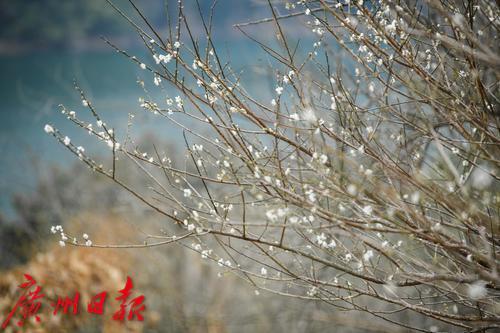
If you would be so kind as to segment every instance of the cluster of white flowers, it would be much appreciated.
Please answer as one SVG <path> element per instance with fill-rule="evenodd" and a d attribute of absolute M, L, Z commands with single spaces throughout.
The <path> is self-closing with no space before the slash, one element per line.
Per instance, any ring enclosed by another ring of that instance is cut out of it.
<path fill-rule="evenodd" d="M 195 70 L 198 70 L 196 69 L 200 68 L 202 69 L 206 67 L 205 66 L 203 62 L 198 59 L 194 59 L 192 64 L 192 68 Z M 197 81 L 198 86 L 201 86 L 203 82 L 199 79 L 198 78 L 198 83 Z"/>
<path fill-rule="evenodd" d="M 307 108 L 302 112 L 302 116 L 301 119 L 307 122 L 312 124 L 317 122 L 317 118 L 316 114 L 312 108 Z"/>
<path fill-rule="evenodd" d="M 322 23 L 317 19 L 315 19 L 314 22 L 312 30 L 313 33 L 320 37 L 325 33 L 325 28 L 322 27 Z"/>
<path fill-rule="evenodd" d="M 272 222 L 276 222 L 278 219 L 283 217 L 287 215 L 288 211 L 288 208 L 279 208 L 275 209 L 271 209 L 267 211 L 266 212 L 266 217 Z"/>
<path fill-rule="evenodd" d="M 191 246 L 195 251 L 200 252 L 201 252 L 202 248 L 202 245 L 198 243 L 193 243 Z"/>
<path fill-rule="evenodd" d="M 63 229 L 61 225 L 57 225 L 55 226 L 51 226 L 50 230 L 52 234 L 55 234 L 59 232 L 60 234 L 61 240 L 60 238 L 59 244 L 61 247 L 65 247 L 67 242 L 69 239 L 68 235 L 65 234 Z M 88 234 L 84 233 L 82 237 L 85 242 L 83 243 L 87 246 L 92 246 L 92 242 L 89 238 Z M 72 238 L 72 243 L 76 245 L 78 242 L 76 238 Z"/>
<path fill-rule="evenodd" d="M 89 234 L 84 233 L 82 236 L 82 237 L 85 241 L 85 245 L 89 247 L 93 245 L 91 244 L 93 244 L 88 235 Z"/>
<path fill-rule="evenodd" d="M 202 259 L 206 259 L 212 255 L 213 250 L 211 249 L 206 249 L 201 252 L 201 257 Z"/>
<path fill-rule="evenodd" d="M 158 55 L 154 54 L 153 57 L 156 63 L 156 64 L 160 64 L 162 62 L 166 64 L 170 62 L 173 57 L 171 54 L 168 54 L 164 55 L 160 54 Z"/>
<path fill-rule="evenodd" d="M 217 262 L 219 266 L 224 267 L 231 267 L 232 265 L 230 261 L 228 260 L 223 261 L 225 260 L 221 258 Z"/>
<path fill-rule="evenodd" d="M 314 286 L 312 286 L 307 292 L 307 296 L 312 297 L 316 296 L 318 293 L 318 287 Z"/>
<path fill-rule="evenodd" d="M 319 154 L 318 152 L 314 152 L 312 158 L 316 160 L 318 160 L 319 163 L 324 165 L 325 164 L 328 162 L 328 158 L 327 155 L 323 154 Z"/>
<path fill-rule="evenodd" d="M 51 226 L 51 230 L 50 228 L 52 234 L 56 234 L 58 232 L 60 233 L 61 239 L 59 242 L 59 244 L 62 248 L 63 247 L 66 245 L 66 240 L 67 242 L 68 238 L 65 234 L 63 229 L 61 225 L 57 225 L 55 226 Z"/>
<path fill-rule="evenodd" d="M 155 74 L 153 81 L 156 86 L 159 86 L 161 82 L 162 81 L 160 76 L 156 75 Z"/>
<path fill-rule="evenodd" d="M 184 197 L 188 198 L 191 197 L 192 193 L 192 190 L 188 188 L 187 188 L 183 190 Z"/>
<path fill-rule="evenodd" d="M 69 111 L 68 114 L 68 119 L 75 119 L 76 117 L 76 112 L 74 111 Z"/>
<path fill-rule="evenodd" d="M 320 246 L 324 248 L 328 248 L 330 249 L 335 248 L 337 244 L 336 244 L 335 240 L 331 239 L 330 242 L 327 242 L 327 237 L 324 233 L 320 233 L 322 234 L 316 235 L 316 243 Z"/>
<path fill-rule="evenodd" d="M 373 251 L 371 250 L 367 250 L 363 255 L 363 259 L 365 262 L 369 262 L 370 260 L 374 255 Z"/>
<path fill-rule="evenodd" d="M 195 151 L 202 152 L 204 147 L 203 146 L 202 144 L 194 144 L 192 148 L 194 152 Z"/>
<path fill-rule="evenodd" d="M 317 201 L 317 193 L 313 190 L 315 189 L 310 188 L 305 191 L 305 194 L 309 202 L 313 203 Z"/>
<path fill-rule="evenodd" d="M 110 149 L 114 149 L 115 151 L 119 149 L 120 147 L 120 143 L 117 142 L 111 139 L 107 139 L 109 140 L 105 140 L 105 141 L 107 145 Z"/>
<path fill-rule="evenodd" d="M 181 97 L 180 96 L 176 96 L 175 98 L 175 102 L 178 108 L 181 109 L 183 106 L 183 102 Z"/>

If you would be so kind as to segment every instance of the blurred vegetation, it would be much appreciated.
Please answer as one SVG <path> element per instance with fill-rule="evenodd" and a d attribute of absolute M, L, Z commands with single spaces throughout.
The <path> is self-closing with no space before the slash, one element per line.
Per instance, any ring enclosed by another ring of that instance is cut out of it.
<path fill-rule="evenodd" d="M 139 201 L 115 186 L 106 178 L 90 171 L 86 166 L 80 163 L 75 162 L 70 165 L 60 166 L 34 166 L 30 172 L 37 175 L 37 182 L 32 192 L 17 193 L 11 199 L 15 217 L 7 219 L 0 210 L 0 271 L 26 262 L 34 255 L 47 249 L 47 245 L 52 245 L 56 243 L 50 232 L 50 227 L 54 225 L 66 226 L 73 217 L 85 213 L 99 214 L 103 215 L 135 212 L 145 218 L 150 214 L 145 211 Z M 130 163 L 122 161 L 122 177 L 135 185 L 146 182 L 144 175 L 135 171 Z M 153 141 L 150 135 L 146 134 L 138 140 L 138 146 L 150 149 Z M 176 152 L 177 148 L 173 144 L 163 143 L 160 147 L 171 152 Z M 177 161 L 172 161 L 176 164 L 182 162 L 182 154 Z"/>
<path fill-rule="evenodd" d="M 84 167 L 76 165 L 68 169 L 52 168 L 46 178 L 40 179 L 34 191 L 29 193 L 18 193 L 12 199 L 12 206 L 17 216 L 11 221 L 0 215 L 0 254 L 0 270 L 24 263 L 36 252 L 44 249 L 49 235 L 50 225 L 64 225 L 67 217 L 82 210 L 90 209 L 102 212 L 106 207 L 113 207 L 116 201 L 117 190 L 99 181 L 90 181 L 92 176 Z M 84 183 L 92 185 L 98 192 L 96 196 L 83 195 L 79 189 Z"/>
<path fill-rule="evenodd" d="M 17 46 L 30 49 L 45 48 L 58 49 L 77 45 L 81 47 L 89 47 L 82 44 L 82 40 L 91 40 L 103 35 L 113 36 L 124 35 L 129 31 L 129 27 L 124 19 L 104 0 L 67 1 L 51 0 L 32 0 L 14 1 L 0 0 L 0 42 L 13 48 Z M 156 9 L 162 3 L 156 2 L 138 2 L 144 8 L 146 13 L 154 18 L 156 13 L 161 12 Z M 127 1 L 114 1 L 119 5 Z"/>
<path fill-rule="evenodd" d="M 322 304 L 289 299 L 269 294 L 255 295 L 252 287 L 218 266 L 201 258 L 199 254 L 177 245 L 132 250 L 80 248 L 70 246 L 61 248 L 57 245 L 58 235 L 50 234 L 50 225 L 60 224 L 77 236 L 87 232 L 96 244 L 139 244 L 144 236 L 139 231 L 155 233 L 171 226 L 143 208 L 141 204 L 103 178 L 96 175 L 78 163 L 64 168 L 50 168 L 42 178 L 33 192 L 15 195 L 13 202 L 17 216 L 15 220 L 0 219 L 0 320 L 19 296 L 17 285 L 23 281 L 23 273 L 29 273 L 39 282 L 47 296 L 53 299 L 58 295 L 72 295 L 77 289 L 81 294 L 82 313 L 77 316 L 51 316 L 48 302 L 43 304 L 42 324 L 31 323 L 24 328 L 25 333 L 36 328 L 38 333 L 59 330 L 76 332 L 226 332 L 284 331 L 293 332 L 321 332 L 329 329 L 334 321 L 347 332 L 382 332 L 384 327 L 373 325 L 367 327 L 361 322 L 356 324 L 353 317 L 332 313 Z M 145 295 L 147 306 L 145 322 L 122 326 L 110 319 L 117 305 L 114 298 L 128 275 L 132 276 L 136 293 Z M 89 298 L 102 290 L 110 292 L 103 318 L 88 315 L 83 308 Z M 126 171 L 126 176 L 136 183 L 145 182 L 141 175 Z M 164 145 L 163 149 L 176 150 L 173 146 Z M 181 160 L 183 154 L 173 154 Z"/>

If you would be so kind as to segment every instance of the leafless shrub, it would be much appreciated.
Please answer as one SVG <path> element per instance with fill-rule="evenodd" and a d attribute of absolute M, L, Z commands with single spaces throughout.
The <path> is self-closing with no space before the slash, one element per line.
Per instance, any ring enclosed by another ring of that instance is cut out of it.
<path fill-rule="evenodd" d="M 363 311 L 401 327 L 417 331 L 458 330 L 472 332 L 498 328 L 500 324 L 498 260 L 499 230 L 498 168 L 499 164 L 498 111 L 500 59 L 498 55 L 499 7 L 489 1 L 330 1 L 268 2 L 270 17 L 237 25 L 236 29 L 255 42 L 268 57 L 275 89 L 268 100 L 249 93 L 244 74 L 234 71 L 216 47 L 211 33 L 213 12 L 194 18 L 186 17 L 180 0 L 176 20 L 169 19 L 170 31 L 156 31 L 134 4 L 142 22 L 134 22 L 121 9 L 116 10 L 134 26 L 151 54 L 151 59 L 140 60 L 108 42 L 152 76 L 153 88 L 169 89 L 165 100 L 141 99 L 141 108 L 182 130 L 186 156 L 184 167 L 171 163 L 171 157 L 155 147 L 150 152 L 140 151 L 126 131 L 120 141 L 112 126 L 106 124 L 78 86 L 83 104 L 94 118 L 91 123 L 62 107 L 69 120 L 110 146 L 111 162 L 98 162 L 50 124 L 44 128 L 93 170 L 106 176 L 170 221 L 172 226 L 137 247 L 179 242 L 249 282 L 255 289 L 298 298 L 323 301 L 341 309 Z M 134 188 L 121 178 L 119 166 L 131 161 L 150 181 Z M 205 36 L 195 36 L 190 24 L 195 18 L 201 22 Z M 260 40 L 252 31 L 272 31 L 276 39 Z M 70 235 L 63 235 L 62 245 L 72 243 Z M 149 84 L 142 82 L 147 97 Z M 297 42 L 299 32 L 306 42 Z"/>

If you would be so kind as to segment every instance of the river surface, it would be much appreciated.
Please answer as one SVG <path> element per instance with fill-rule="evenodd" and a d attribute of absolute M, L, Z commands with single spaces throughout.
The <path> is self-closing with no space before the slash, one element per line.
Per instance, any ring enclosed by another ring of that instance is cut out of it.
<path fill-rule="evenodd" d="M 140 117 L 145 113 L 139 108 L 138 97 L 145 95 L 137 83 L 138 78 L 146 79 L 148 74 L 128 59 L 112 51 L 100 51 L 98 52 L 66 53 L 31 53 L 26 55 L 0 56 L 0 212 L 8 216 L 12 214 L 10 203 L 12 195 L 19 192 L 28 193 L 35 189 L 37 177 L 42 177 L 50 165 L 61 166 L 69 166 L 76 159 L 42 129 L 47 122 L 53 124 L 64 133 L 71 137 L 72 141 L 84 145 L 96 145 L 95 140 L 89 138 L 85 131 L 79 130 L 60 113 L 59 103 L 80 114 L 87 112 L 81 103 L 79 95 L 73 87 L 73 80 L 77 80 L 108 123 L 112 122 L 116 128 L 125 128 L 128 114 L 132 112 Z M 245 64 L 256 62 L 256 56 L 259 52 L 255 46 L 243 42 L 238 45 L 232 45 L 231 58 L 233 64 L 238 70 L 245 69 Z M 137 122 L 141 131 L 167 136 L 170 131 L 167 123 L 159 123 L 144 115 Z M 135 55 L 147 57 L 143 50 L 138 50 Z M 162 98 L 166 91 L 158 91 L 156 98 Z"/>

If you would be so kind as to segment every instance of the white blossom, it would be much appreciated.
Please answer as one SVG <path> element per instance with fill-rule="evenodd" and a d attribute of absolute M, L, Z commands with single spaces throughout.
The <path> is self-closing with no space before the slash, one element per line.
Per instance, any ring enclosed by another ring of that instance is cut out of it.
<path fill-rule="evenodd" d="M 374 256 L 374 254 L 372 250 L 368 250 L 364 253 L 363 258 L 363 259 L 366 263 L 367 262 Z"/>
<path fill-rule="evenodd" d="M 182 98 L 180 96 L 176 96 L 175 98 L 175 102 L 176 102 L 178 108 L 182 108 L 183 104 Z"/>
<path fill-rule="evenodd" d="M 316 200 L 316 193 L 312 191 L 308 193 L 307 196 L 309 201 L 311 202 L 315 202 Z"/>
<path fill-rule="evenodd" d="M 411 201 L 413 204 L 417 204 L 419 202 L 420 198 L 420 193 L 419 191 L 415 191 L 411 196 Z"/>
<path fill-rule="evenodd" d="M 201 144 L 194 144 L 193 147 L 193 151 L 199 151 L 199 152 L 203 151 L 203 145 Z"/>
<path fill-rule="evenodd" d="M 396 20 L 394 20 L 390 23 L 392 24 L 386 25 L 385 30 L 390 34 L 395 33 L 396 29 Z"/>
<path fill-rule="evenodd" d="M 327 237 L 324 233 L 320 233 L 322 234 L 316 236 L 316 243 L 317 241 L 318 245 L 327 247 L 326 242 Z"/>
<path fill-rule="evenodd" d="M 51 125 L 47 124 L 44 127 L 44 131 L 48 134 L 54 133 L 54 129 Z"/>
<path fill-rule="evenodd" d="M 490 175 L 488 171 L 484 167 L 476 167 L 471 176 L 472 178 L 472 186 L 477 189 L 482 190 L 486 188 L 492 183 L 493 179 Z"/>
<path fill-rule="evenodd" d="M 487 295 L 487 291 L 486 286 L 487 282 L 485 281 L 479 280 L 468 286 L 468 293 L 469 297 L 475 300 L 485 298 Z"/>
<path fill-rule="evenodd" d="M 310 123 L 315 123 L 317 120 L 316 114 L 312 108 L 308 108 L 304 110 L 302 114 L 302 120 L 306 121 Z"/>
<path fill-rule="evenodd" d="M 347 192 L 352 196 L 355 196 L 357 193 L 357 189 L 356 185 L 353 184 L 349 184 L 347 188 Z"/>
<path fill-rule="evenodd" d="M 153 82 L 154 80 L 154 84 L 157 86 L 159 86 L 161 82 L 161 78 L 159 76 L 155 76 Z"/>
<path fill-rule="evenodd" d="M 274 221 L 277 220 L 278 217 L 277 214 L 276 214 L 274 209 L 273 209 L 266 211 L 266 216 L 270 221 Z"/>
<path fill-rule="evenodd" d="M 165 55 L 159 55 L 158 58 L 159 62 L 158 63 L 162 61 L 166 64 L 170 62 L 172 58 L 172 55 L 171 54 L 167 54 Z"/>
<path fill-rule="evenodd" d="M 373 207 L 371 205 L 367 205 L 365 206 L 364 206 L 362 210 L 363 210 L 363 213 L 367 215 L 371 215 L 372 211 L 373 213 Z"/>

